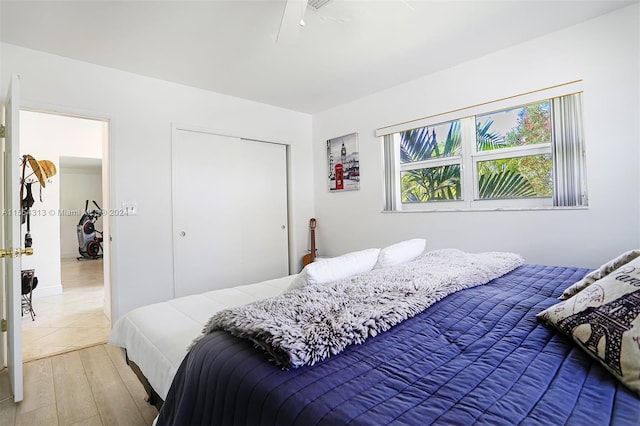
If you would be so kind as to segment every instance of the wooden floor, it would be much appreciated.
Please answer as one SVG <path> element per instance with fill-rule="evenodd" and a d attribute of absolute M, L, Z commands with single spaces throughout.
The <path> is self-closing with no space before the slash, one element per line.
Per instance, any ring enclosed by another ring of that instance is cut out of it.
<path fill-rule="evenodd" d="M 24 400 L 17 404 L 13 402 L 7 369 L 0 371 L 0 426 L 25 425 L 151 425 L 157 413 L 156 409 L 144 401 L 145 393 L 143 387 L 126 363 L 121 349 L 107 344 L 95 346 L 25 363 L 24 368 Z"/>

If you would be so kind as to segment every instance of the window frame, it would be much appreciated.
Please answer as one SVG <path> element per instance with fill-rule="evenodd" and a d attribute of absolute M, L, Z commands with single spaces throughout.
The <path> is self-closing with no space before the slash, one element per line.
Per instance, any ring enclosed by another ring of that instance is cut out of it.
<path fill-rule="evenodd" d="M 549 155 L 553 158 L 551 143 L 537 144 L 524 147 L 513 147 L 490 151 L 477 151 L 471 155 L 472 159 L 472 175 L 474 195 L 471 203 L 482 203 L 486 205 L 495 204 L 497 208 L 509 204 L 513 204 L 523 208 L 527 206 L 534 207 L 546 206 L 552 207 L 552 195 L 544 197 L 511 198 L 501 199 L 481 199 L 479 193 L 478 163 L 485 161 L 526 157 L 540 155 Z"/>
<path fill-rule="evenodd" d="M 569 95 L 582 92 L 582 81 L 577 81 L 556 86 L 448 112 L 375 130 L 377 136 L 384 136 L 385 144 L 390 144 L 399 150 L 400 133 L 407 130 L 424 127 L 428 127 L 460 120 L 461 124 L 462 142 L 459 155 L 439 158 L 411 163 L 400 163 L 398 154 L 393 165 L 384 156 L 385 166 L 392 169 L 384 172 L 387 179 L 392 172 L 398 176 L 391 188 L 385 188 L 385 211 L 473 211 L 496 210 L 561 209 L 568 208 L 563 206 L 554 206 L 553 196 L 500 199 L 480 199 L 479 192 L 478 166 L 480 162 L 537 155 L 550 155 L 555 162 L 553 141 L 545 143 L 483 151 L 477 150 L 476 117 L 494 112 L 523 107 L 536 103 L 547 102 L 551 103 L 550 120 L 553 120 L 553 98 Z M 443 166 L 460 163 L 460 178 L 461 200 L 437 200 L 422 202 L 402 202 L 400 183 L 403 171 Z M 586 208 L 586 204 L 567 207 L 570 208 Z M 584 185 L 584 193 L 586 198 L 586 185 Z M 389 200 L 394 195 L 397 200 Z"/>

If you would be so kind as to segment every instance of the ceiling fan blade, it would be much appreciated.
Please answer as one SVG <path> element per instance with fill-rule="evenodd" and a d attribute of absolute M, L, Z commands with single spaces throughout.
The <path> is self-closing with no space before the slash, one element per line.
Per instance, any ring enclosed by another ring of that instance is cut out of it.
<path fill-rule="evenodd" d="M 286 0 L 284 12 L 278 34 L 277 41 L 279 43 L 290 43 L 297 40 L 298 36 L 304 25 L 304 16 L 307 6 L 307 0 Z"/>

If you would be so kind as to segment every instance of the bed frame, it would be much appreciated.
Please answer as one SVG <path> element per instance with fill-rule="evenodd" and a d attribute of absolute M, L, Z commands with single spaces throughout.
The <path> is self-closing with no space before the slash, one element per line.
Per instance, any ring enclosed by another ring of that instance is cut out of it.
<path fill-rule="evenodd" d="M 136 363 L 129 359 L 126 349 L 124 349 L 124 352 L 127 365 L 129 366 L 143 386 L 147 395 L 145 401 L 154 406 L 159 412 L 164 402 L 164 401 L 153 388 L 146 377 L 143 373 L 140 368 Z"/>

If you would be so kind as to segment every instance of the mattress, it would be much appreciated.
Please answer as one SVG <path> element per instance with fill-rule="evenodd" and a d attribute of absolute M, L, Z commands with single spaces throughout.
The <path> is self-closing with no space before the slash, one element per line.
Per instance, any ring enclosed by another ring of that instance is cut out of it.
<path fill-rule="evenodd" d="M 487 284 L 457 292 L 439 301 L 424 311 L 384 332 L 315 365 L 282 371 L 248 340 L 235 337 L 225 331 L 215 331 L 201 339 L 183 360 L 157 420 L 158 425 L 181 424 L 314 424 L 485 425 L 512 425 L 589 424 L 640 425 L 640 399 L 568 339 L 538 321 L 535 314 L 556 303 L 563 290 L 584 276 L 586 269 L 537 265 L 525 265 Z"/>
<path fill-rule="evenodd" d="M 195 338 L 199 336 L 205 323 L 217 311 L 274 296 L 283 292 L 297 275 L 293 275 L 254 284 L 216 290 L 199 294 L 177 298 L 169 301 L 145 306 L 133 310 L 115 322 L 108 343 L 127 349 L 127 358 L 136 363 L 153 388 L 161 398 L 165 399 L 173 378 L 189 347 Z"/>

